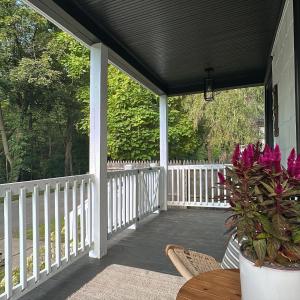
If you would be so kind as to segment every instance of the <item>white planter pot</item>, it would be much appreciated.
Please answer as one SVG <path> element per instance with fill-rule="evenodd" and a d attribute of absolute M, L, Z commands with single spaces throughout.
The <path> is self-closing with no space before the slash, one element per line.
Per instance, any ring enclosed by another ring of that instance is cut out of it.
<path fill-rule="evenodd" d="M 256 267 L 253 262 L 252 262 L 247 259 L 240 253 L 239 257 L 240 263 L 240 273 L 242 297 L 242 300 L 300 300 L 300 270 L 288 270 L 265 267 Z"/>

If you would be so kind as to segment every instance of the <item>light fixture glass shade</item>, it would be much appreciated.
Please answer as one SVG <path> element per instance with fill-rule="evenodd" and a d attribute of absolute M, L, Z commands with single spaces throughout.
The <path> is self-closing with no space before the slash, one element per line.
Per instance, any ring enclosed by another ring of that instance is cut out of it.
<path fill-rule="evenodd" d="M 213 79 L 211 78 L 207 78 L 205 79 L 204 80 L 204 99 L 207 101 L 213 101 L 214 99 L 213 81 Z"/>

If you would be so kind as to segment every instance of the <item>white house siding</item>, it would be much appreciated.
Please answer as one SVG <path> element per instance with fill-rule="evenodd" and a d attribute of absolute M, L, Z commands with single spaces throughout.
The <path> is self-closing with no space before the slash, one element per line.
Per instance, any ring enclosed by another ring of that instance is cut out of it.
<path fill-rule="evenodd" d="M 273 86 L 278 84 L 278 94 L 279 116 L 279 137 L 275 137 L 275 143 L 279 144 L 282 151 L 282 155 L 284 162 L 287 157 L 291 148 L 296 146 L 296 125 L 295 102 L 295 80 L 294 57 L 294 40 L 293 17 L 293 0 L 287 0 L 279 26 L 276 37 L 272 53 L 273 58 L 272 65 Z"/>

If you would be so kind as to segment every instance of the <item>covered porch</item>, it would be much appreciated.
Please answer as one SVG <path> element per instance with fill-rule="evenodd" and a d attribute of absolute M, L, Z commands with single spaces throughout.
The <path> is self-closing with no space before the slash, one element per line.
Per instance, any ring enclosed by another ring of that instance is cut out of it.
<path fill-rule="evenodd" d="M 150 1 L 26 0 L 28 4 L 89 48 L 91 53 L 90 66 L 90 139 L 89 174 L 19 183 L 0 185 L 0 195 L 4 200 L 5 274 L 5 290 L 0 299 L 10 299 L 22 297 L 26 299 L 64 299 L 73 295 L 79 299 L 93 295 L 75 294 L 111 265 L 125 266 L 125 271 L 133 268 L 171 275 L 178 275 L 162 252 L 166 243 L 177 243 L 211 255 L 220 261 L 225 251 L 224 221 L 226 217 L 223 209 L 228 206 L 225 201 L 213 200 L 221 193 L 217 186 L 216 171 L 224 171 L 224 165 L 201 165 L 181 167 L 168 167 L 168 97 L 205 91 L 204 80 L 207 76 L 207 69 L 213 69 L 214 91 L 225 89 L 261 85 L 265 85 L 265 139 L 272 147 L 275 141 L 281 144 L 285 157 L 292 146 L 296 146 L 300 152 L 300 99 L 299 84 L 300 6 L 297 0 L 241 1 Z M 160 97 L 160 165 L 142 169 L 128 169 L 123 171 L 107 172 L 107 69 L 110 62 Z M 17 286 L 13 281 L 12 243 L 14 218 L 18 220 L 20 259 L 20 277 Z M 32 248 L 32 265 L 29 273 L 27 269 L 27 198 L 31 200 Z M 12 203 L 15 198 L 19 200 L 18 212 L 14 215 Z M 168 206 L 197 207 L 192 209 L 168 209 Z M 170 282 L 180 285 L 183 279 L 170 277 Z M 96 293 L 100 299 L 106 299 L 100 288 Z M 274 97 L 273 91 L 277 84 L 277 93 Z M 41 233 L 40 224 L 44 226 Z"/>

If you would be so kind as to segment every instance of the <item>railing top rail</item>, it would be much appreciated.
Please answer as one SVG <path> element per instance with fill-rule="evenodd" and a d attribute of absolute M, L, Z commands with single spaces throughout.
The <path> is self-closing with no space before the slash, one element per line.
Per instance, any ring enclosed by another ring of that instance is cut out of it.
<path fill-rule="evenodd" d="M 62 177 L 52 178 L 37 180 L 19 182 L 0 184 L 0 197 L 4 197 L 7 190 L 11 190 L 13 193 L 17 191 L 22 188 L 25 188 L 29 190 L 33 189 L 36 186 L 40 186 L 38 187 L 43 188 L 48 184 L 52 185 L 58 183 L 64 184 L 64 183 L 77 180 L 78 181 L 92 179 L 95 177 L 91 174 L 81 174 L 83 175 L 78 175 Z"/>
<path fill-rule="evenodd" d="M 161 169 L 162 168 L 158 166 L 156 167 L 140 168 L 136 169 L 124 170 L 110 171 L 107 173 L 107 177 L 109 178 L 114 177 L 120 175 L 130 175 L 137 174 L 141 172 L 146 172 L 157 171 Z"/>
<path fill-rule="evenodd" d="M 206 169 L 211 169 L 211 168 L 215 169 L 227 167 L 233 166 L 230 164 L 199 164 L 197 165 L 174 165 L 168 166 L 169 171 L 170 170 L 181 169 L 201 169 L 199 168 Z"/>

